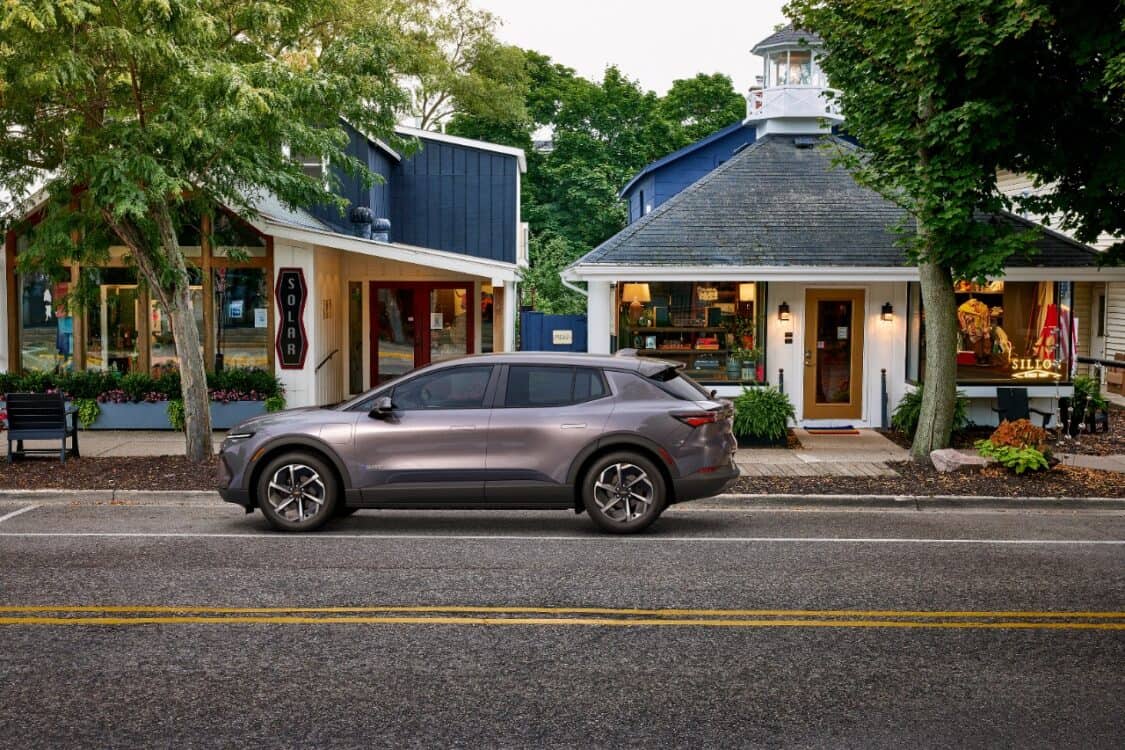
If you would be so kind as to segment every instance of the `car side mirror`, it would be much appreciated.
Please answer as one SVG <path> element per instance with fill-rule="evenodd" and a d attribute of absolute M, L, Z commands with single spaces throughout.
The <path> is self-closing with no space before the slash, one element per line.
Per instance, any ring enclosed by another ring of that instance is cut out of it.
<path fill-rule="evenodd" d="M 374 419 L 385 420 L 390 418 L 393 414 L 393 406 L 391 398 L 384 396 L 376 400 L 373 407 L 369 412 L 369 417 Z"/>

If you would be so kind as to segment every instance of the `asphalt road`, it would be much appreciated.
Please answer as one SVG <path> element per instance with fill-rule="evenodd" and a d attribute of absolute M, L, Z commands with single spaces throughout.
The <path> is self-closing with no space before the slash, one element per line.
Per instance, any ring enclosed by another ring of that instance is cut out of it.
<path fill-rule="evenodd" d="M 6 747 L 833 747 L 1120 747 L 1125 733 L 1125 513 L 997 512 L 673 510 L 643 537 L 617 538 L 595 533 L 586 518 L 560 513 L 439 513 L 363 512 L 312 536 L 270 534 L 261 519 L 230 508 L 35 506 L 0 503 L 0 744 Z"/>

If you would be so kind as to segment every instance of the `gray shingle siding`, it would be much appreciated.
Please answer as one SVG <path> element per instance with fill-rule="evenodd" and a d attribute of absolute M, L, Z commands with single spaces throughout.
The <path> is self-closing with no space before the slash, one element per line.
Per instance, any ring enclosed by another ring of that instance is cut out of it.
<path fill-rule="evenodd" d="M 894 228 L 909 221 L 905 210 L 857 183 L 845 169 L 832 164 L 835 148 L 853 150 L 853 145 L 830 135 L 817 147 L 798 149 L 792 136 L 769 136 L 753 144 L 580 259 L 575 266 L 619 265 L 658 266 L 862 267 L 899 267 L 909 265 Z M 1095 266 L 1097 254 L 1082 245 L 1053 234 L 1044 234 L 1037 243 L 1041 253 L 1032 259 L 1012 258 L 1008 265 Z M 1008 214 L 1003 219 L 1016 225 L 1031 225 Z"/>

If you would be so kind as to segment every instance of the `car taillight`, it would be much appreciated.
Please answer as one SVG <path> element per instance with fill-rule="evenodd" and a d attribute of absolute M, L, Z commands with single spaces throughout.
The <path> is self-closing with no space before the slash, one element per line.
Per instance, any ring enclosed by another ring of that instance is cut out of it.
<path fill-rule="evenodd" d="M 675 418 L 693 428 L 715 423 L 719 420 L 719 416 L 718 412 L 710 411 L 703 411 L 699 412 L 682 412 L 672 414 Z"/>

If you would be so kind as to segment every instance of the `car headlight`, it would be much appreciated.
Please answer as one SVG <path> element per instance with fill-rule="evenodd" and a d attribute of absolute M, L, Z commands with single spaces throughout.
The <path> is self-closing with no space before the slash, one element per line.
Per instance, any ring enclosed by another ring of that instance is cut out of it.
<path fill-rule="evenodd" d="M 224 441 L 224 445 L 231 445 L 248 439 L 253 437 L 255 433 L 251 431 L 245 431 L 241 432 L 234 432 L 228 433 Z"/>

